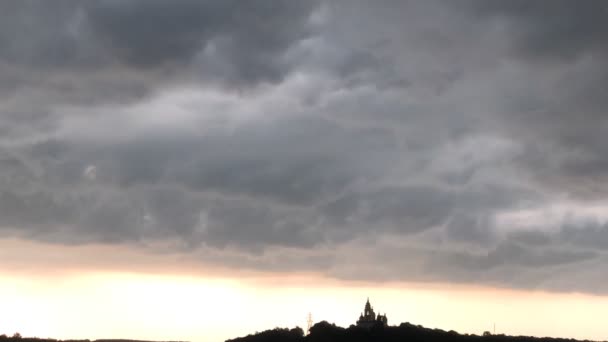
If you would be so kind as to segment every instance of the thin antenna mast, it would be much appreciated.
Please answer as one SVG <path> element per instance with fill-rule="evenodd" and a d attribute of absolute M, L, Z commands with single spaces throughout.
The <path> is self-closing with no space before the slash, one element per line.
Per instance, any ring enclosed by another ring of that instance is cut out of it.
<path fill-rule="evenodd" d="M 307 328 L 306 333 L 307 335 L 310 334 L 310 329 L 312 328 L 313 322 L 312 317 L 312 313 L 311 315 L 310 311 L 307 317 Z"/>

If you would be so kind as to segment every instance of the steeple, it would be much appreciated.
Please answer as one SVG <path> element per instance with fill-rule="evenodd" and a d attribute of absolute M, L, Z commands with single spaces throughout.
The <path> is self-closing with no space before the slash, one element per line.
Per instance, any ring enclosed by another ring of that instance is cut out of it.
<path fill-rule="evenodd" d="M 357 326 L 364 326 L 368 327 L 379 323 L 386 326 L 387 322 L 386 315 L 379 315 L 381 314 L 376 315 L 370 302 L 368 296 L 365 306 L 364 311 L 357 322 Z"/>
<path fill-rule="evenodd" d="M 365 320 L 369 320 L 372 321 L 376 319 L 376 316 L 374 311 L 370 303 L 369 298 L 368 298 L 365 305 L 363 316 Z"/>

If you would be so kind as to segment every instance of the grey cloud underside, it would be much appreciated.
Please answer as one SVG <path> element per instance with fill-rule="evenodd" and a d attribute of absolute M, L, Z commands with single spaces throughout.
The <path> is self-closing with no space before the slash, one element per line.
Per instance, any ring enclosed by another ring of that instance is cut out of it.
<path fill-rule="evenodd" d="M 4 1 L 0 5 L 0 234 L 59 244 L 119 243 L 171 249 L 208 263 L 273 271 L 316 270 L 341 279 L 447 281 L 566 291 L 608 292 L 603 278 L 608 242 L 606 216 L 575 212 L 582 207 L 604 205 L 608 171 L 606 128 L 606 81 L 607 7 L 602 1 L 441 1 L 109 1 L 81 2 L 67 1 Z M 575 203 L 558 220 L 548 214 L 564 203 Z"/>
<path fill-rule="evenodd" d="M 532 3 L 522 0 L 518 0 L 506 2 L 496 0 L 486 1 L 476 0 L 462 3 L 473 7 L 479 16 L 491 20 L 495 20 L 507 25 L 508 29 L 513 31 L 511 37 L 512 48 L 523 58 L 539 58 L 539 62 L 555 60 L 567 61 L 575 59 L 579 56 L 591 53 L 597 53 L 602 54 L 606 52 L 605 36 L 608 32 L 608 26 L 604 19 L 607 11 L 606 5 L 598 1 L 589 1 L 577 4 L 564 0 L 555 1 L 550 4 L 542 1 Z"/>
<path fill-rule="evenodd" d="M 253 1 L 243 4 L 237 1 L 200 1 L 180 0 L 172 4 L 162 1 L 105 1 L 85 3 L 71 0 L 61 0 L 51 4 L 38 1 L 8 1 L 1 3 L 2 19 L 0 38 L 0 67 L 4 76 L 0 86 L 8 93 L 23 92 L 42 84 L 46 96 L 54 95 L 84 102 L 116 100 L 123 101 L 135 100 L 161 86 L 187 79 L 215 83 L 231 87 L 246 88 L 259 83 L 278 83 L 290 72 L 291 66 L 285 54 L 292 46 L 313 33 L 308 20 L 317 2 Z M 106 95 L 103 100 L 96 98 L 92 93 Z"/>

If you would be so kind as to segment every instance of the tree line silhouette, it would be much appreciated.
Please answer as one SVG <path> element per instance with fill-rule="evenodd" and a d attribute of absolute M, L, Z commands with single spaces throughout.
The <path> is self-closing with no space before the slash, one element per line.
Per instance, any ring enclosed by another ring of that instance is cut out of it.
<path fill-rule="evenodd" d="M 48 338 L 28 337 L 24 337 L 18 332 L 9 337 L 5 334 L 0 334 L 0 342 L 189 342 L 187 341 L 149 341 L 143 340 L 121 339 L 98 339 L 94 340 L 86 339 L 73 339 L 63 340 Z"/>
<path fill-rule="evenodd" d="M 244 337 L 232 339 L 225 342 L 406 342 L 446 341 L 451 342 L 568 342 L 579 341 L 574 339 L 553 338 L 545 337 L 541 338 L 526 336 L 510 336 L 502 334 L 497 335 L 487 334 L 482 335 L 460 334 L 454 331 L 446 331 L 438 329 L 431 329 L 408 323 L 403 323 L 398 326 L 378 326 L 367 329 L 352 325 L 347 329 L 324 321 L 314 325 L 311 329 L 310 334 L 305 335 L 301 328 L 288 329 L 284 328 L 277 328 Z"/>
<path fill-rule="evenodd" d="M 460 334 L 454 331 L 446 331 L 439 329 L 431 329 L 408 323 L 403 323 L 398 326 L 384 326 L 380 325 L 370 328 L 364 328 L 351 325 L 348 329 L 323 321 L 311 327 L 309 335 L 305 335 L 303 330 L 298 327 L 292 329 L 284 328 L 276 328 L 243 337 L 228 340 L 225 342 L 406 342 L 420 342 L 435 341 L 458 342 L 577 342 L 582 340 L 558 338 L 522 336 L 494 335 L 486 333 L 482 335 L 466 334 Z M 18 332 L 11 336 L 0 335 L 0 342 L 150 342 L 135 340 L 115 339 L 93 340 L 61 340 L 45 338 L 23 337 Z M 589 342 L 587 339 L 582 341 Z"/>

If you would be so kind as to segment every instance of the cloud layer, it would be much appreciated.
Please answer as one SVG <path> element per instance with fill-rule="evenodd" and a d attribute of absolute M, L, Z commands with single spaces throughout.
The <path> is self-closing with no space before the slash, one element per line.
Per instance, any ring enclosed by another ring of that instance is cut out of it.
<path fill-rule="evenodd" d="M 87 3 L 66 0 L 49 3 L 42 1 L 7 1 L 0 7 L 0 235 L 61 244 L 105 243 L 149 246 L 150 252 L 166 248 L 199 258 L 202 262 L 275 271 L 317 270 L 338 278 L 381 281 L 388 280 L 459 282 L 567 291 L 608 292 L 603 278 L 608 240 L 606 126 L 606 59 L 608 27 L 603 19 L 608 8 L 601 0 L 574 4 L 570 1 L 348 1 L 174 1 L 102 1 Z"/>

